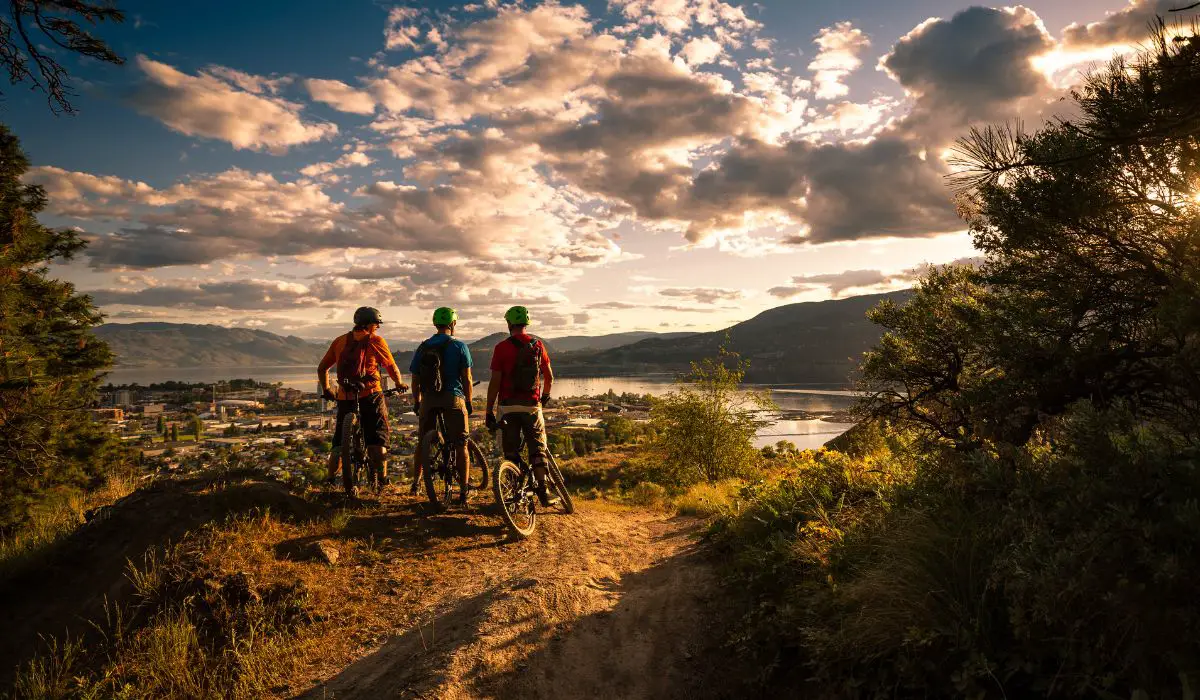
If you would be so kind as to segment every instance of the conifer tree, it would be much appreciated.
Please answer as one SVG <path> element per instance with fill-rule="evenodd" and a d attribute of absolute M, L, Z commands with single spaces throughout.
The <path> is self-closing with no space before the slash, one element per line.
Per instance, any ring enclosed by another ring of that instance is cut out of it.
<path fill-rule="evenodd" d="M 91 422 L 85 409 L 96 403 L 100 371 L 110 366 L 113 358 L 109 348 L 90 332 L 102 318 L 88 297 L 77 293 L 73 285 L 49 276 L 48 264 L 69 259 L 85 245 L 74 231 L 49 229 L 38 222 L 36 216 L 48 203 L 43 189 L 20 180 L 29 166 L 15 136 L 0 125 L 0 533 L 19 525 L 31 507 L 55 489 L 87 487 L 124 459 L 122 449 L 109 433 Z"/>

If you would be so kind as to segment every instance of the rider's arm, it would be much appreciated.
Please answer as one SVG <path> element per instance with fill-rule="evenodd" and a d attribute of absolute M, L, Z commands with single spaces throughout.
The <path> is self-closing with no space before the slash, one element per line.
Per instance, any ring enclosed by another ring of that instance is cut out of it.
<path fill-rule="evenodd" d="M 336 363 L 336 347 L 337 341 L 335 340 L 330 346 L 317 367 L 318 389 L 322 391 L 328 390 L 327 379 L 328 370 Z"/>
<path fill-rule="evenodd" d="M 464 392 L 465 401 L 468 406 L 472 403 L 473 395 L 473 385 L 472 369 L 469 367 L 463 367 L 461 374 L 461 380 Z"/>
<path fill-rule="evenodd" d="M 486 412 L 493 413 L 497 397 L 500 389 L 503 376 L 502 372 L 492 368 L 488 386 Z"/>
<path fill-rule="evenodd" d="M 403 384 L 402 377 L 386 341 L 382 337 L 378 337 L 379 347 L 379 359 L 380 363 L 398 388 Z"/>
<path fill-rule="evenodd" d="M 542 385 L 541 396 L 550 396 L 553 382 L 553 375 L 548 354 L 543 345 L 542 359 L 541 363 Z"/>

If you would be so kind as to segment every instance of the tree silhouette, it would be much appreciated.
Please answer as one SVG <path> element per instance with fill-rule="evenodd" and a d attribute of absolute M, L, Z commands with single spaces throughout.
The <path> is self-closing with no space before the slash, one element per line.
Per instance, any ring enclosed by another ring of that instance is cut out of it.
<path fill-rule="evenodd" d="M 0 16 L 0 65 L 8 74 L 10 84 L 32 83 L 32 87 L 45 93 L 52 113 L 75 112 L 69 100 L 74 94 L 70 88 L 68 72 L 53 52 L 56 48 L 105 62 L 120 65 L 125 61 L 103 41 L 90 33 L 89 28 L 106 21 L 122 22 L 125 16 L 108 0 L 10 0 L 8 17 Z"/>

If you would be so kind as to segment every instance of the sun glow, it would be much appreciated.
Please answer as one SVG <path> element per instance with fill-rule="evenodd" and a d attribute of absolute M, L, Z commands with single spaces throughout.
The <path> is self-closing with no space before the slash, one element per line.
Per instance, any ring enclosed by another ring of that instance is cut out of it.
<path fill-rule="evenodd" d="M 1052 84 L 1059 88 L 1067 88 L 1079 82 L 1082 73 L 1090 68 L 1098 67 L 1120 55 L 1127 55 L 1137 50 L 1137 44 L 1121 44 L 1105 46 L 1075 49 L 1059 46 L 1049 52 L 1033 58 L 1032 63 L 1035 69 L 1045 75 Z"/>

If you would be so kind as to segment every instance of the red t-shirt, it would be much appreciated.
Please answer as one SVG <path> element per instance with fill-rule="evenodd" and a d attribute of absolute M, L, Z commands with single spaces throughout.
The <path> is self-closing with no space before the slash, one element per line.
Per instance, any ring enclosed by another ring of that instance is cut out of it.
<path fill-rule="evenodd" d="M 516 365 L 518 348 L 510 339 L 506 339 L 495 345 L 490 364 L 490 370 L 502 372 L 502 378 L 498 398 L 501 402 L 511 399 L 536 402 L 540 399 L 541 386 L 535 387 L 532 392 L 516 392 L 513 387 L 513 375 Z M 544 377 L 550 372 L 550 361 L 544 344 L 538 341 L 541 348 L 541 367 L 542 383 L 544 386 Z M 527 334 L 513 336 L 523 343 L 529 343 L 533 338 Z"/>

